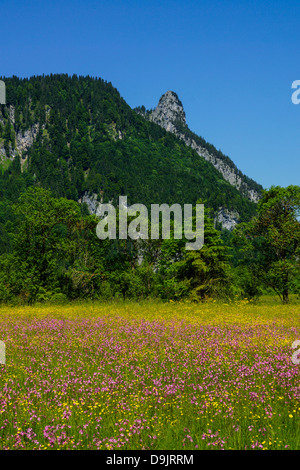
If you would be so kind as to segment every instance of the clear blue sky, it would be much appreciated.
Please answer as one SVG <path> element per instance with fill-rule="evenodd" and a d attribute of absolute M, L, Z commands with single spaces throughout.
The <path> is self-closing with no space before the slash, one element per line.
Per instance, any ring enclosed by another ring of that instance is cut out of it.
<path fill-rule="evenodd" d="M 300 184 L 300 106 L 292 105 L 292 81 L 300 79 L 300 10 L 299 0 L 251 0 L 158 0 L 106 0 L 92 1 L 0 0 L 1 35 L 0 58 L 0 75 L 27 77 L 40 74 L 62 73 L 98 76 L 112 83 L 131 107 L 144 104 L 148 108 L 155 107 L 161 95 L 168 90 L 175 91 L 183 103 L 190 128 L 228 155 L 243 172 L 267 188 L 273 184 L 278 185 Z"/>

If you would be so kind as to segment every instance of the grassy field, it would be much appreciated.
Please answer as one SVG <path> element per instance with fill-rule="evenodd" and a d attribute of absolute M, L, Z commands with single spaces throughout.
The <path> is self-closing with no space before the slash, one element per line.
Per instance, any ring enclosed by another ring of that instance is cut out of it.
<path fill-rule="evenodd" d="M 159 449 L 168 450 L 193 449 L 300 449 L 300 382 L 300 366 L 292 362 L 292 343 L 300 338 L 300 306 L 295 299 L 288 307 L 267 299 L 255 305 L 245 301 L 222 305 L 212 301 L 202 305 L 183 303 L 98 303 L 58 306 L 0 307 L 0 339 L 6 344 L 6 364 L 0 366 L 0 449 Z"/>

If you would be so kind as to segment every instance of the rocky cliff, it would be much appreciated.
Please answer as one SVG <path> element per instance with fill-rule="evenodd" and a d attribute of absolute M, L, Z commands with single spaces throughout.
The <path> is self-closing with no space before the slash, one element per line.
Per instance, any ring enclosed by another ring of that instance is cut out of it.
<path fill-rule="evenodd" d="M 27 150 L 31 147 L 38 134 L 39 130 L 39 122 L 33 124 L 30 128 L 23 131 L 19 130 L 15 133 L 15 145 L 13 146 L 9 143 L 9 154 L 5 151 L 4 143 L 0 141 L 0 160 L 11 159 L 15 158 L 16 154 L 23 158 L 21 160 L 23 164 L 26 160 L 26 154 Z M 15 131 L 15 108 L 11 104 L 8 108 L 9 120 Z M 0 118 L 0 123 L 4 126 L 4 120 Z"/>
<path fill-rule="evenodd" d="M 177 129 L 181 126 L 187 127 L 186 122 L 186 117 L 185 112 L 183 106 L 176 93 L 171 91 L 167 91 L 160 99 L 158 104 L 156 108 L 149 114 L 149 120 L 153 121 L 163 127 L 168 131 L 172 132 L 177 135 L 179 133 Z"/>

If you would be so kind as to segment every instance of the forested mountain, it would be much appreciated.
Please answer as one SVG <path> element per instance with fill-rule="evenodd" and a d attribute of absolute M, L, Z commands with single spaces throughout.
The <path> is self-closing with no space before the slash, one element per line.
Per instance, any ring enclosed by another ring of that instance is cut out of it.
<path fill-rule="evenodd" d="M 0 106 L 0 153 L 2 173 L 0 177 L 0 199 L 15 201 L 28 186 L 37 185 L 50 190 L 55 197 L 63 197 L 77 201 L 85 194 L 96 194 L 105 201 L 113 200 L 117 203 L 118 195 L 127 195 L 129 203 L 139 202 L 148 205 L 152 203 L 194 203 L 200 198 L 216 212 L 222 208 L 237 212 L 241 221 L 249 219 L 255 212 L 255 204 L 222 176 L 212 164 L 174 135 L 155 123 L 147 120 L 130 108 L 111 84 L 97 78 L 62 75 L 34 76 L 28 79 L 2 77 L 6 85 L 6 105 Z"/>

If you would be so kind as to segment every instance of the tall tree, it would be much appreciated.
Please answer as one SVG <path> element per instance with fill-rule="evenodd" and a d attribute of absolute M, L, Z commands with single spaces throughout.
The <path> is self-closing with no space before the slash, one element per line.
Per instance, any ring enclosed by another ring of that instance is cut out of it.
<path fill-rule="evenodd" d="M 240 224 L 235 231 L 235 237 L 236 243 L 241 245 L 247 258 L 252 260 L 251 267 L 264 283 L 265 285 L 274 289 L 281 299 L 283 303 L 289 303 L 289 295 L 292 284 L 296 278 L 300 276 L 300 264 L 299 260 L 300 250 L 300 225 L 299 221 L 300 211 L 300 187 L 292 185 L 286 188 L 272 186 L 269 190 L 263 192 L 262 198 L 259 202 L 257 208 L 257 216 L 248 223 Z"/>
<path fill-rule="evenodd" d="M 165 240 L 162 244 L 162 260 L 160 264 L 160 271 L 164 278 L 164 283 L 168 289 L 175 291 L 175 297 L 188 296 L 194 301 L 203 300 L 209 297 L 224 295 L 224 289 L 229 281 L 229 254 L 228 249 L 221 240 L 220 232 L 215 229 L 213 220 L 209 216 L 209 211 L 205 209 L 204 216 L 204 244 L 202 248 L 198 250 L 186 250 L 185 244 L 186 240 Z"/>
<path fill-rule="evenodd" d="M 51 290 L 58 286 L 58 270 L 71 263 L 76 254 L 76 239 L 78 235 L 82 220 L 79 206 L 76 202 L 67 200 L 62 198 L 58 199 L 52 197 L 50 192 L 42 188 L 32 187 L 20 196 L 17 204 L 13 208 L 15 213 L 19 218 L 14 239 L 14 258 L 18 264 L 20 273 L 22 273 L 22 285 L 28 296 L 33 300 L 41 288 Z"/>

